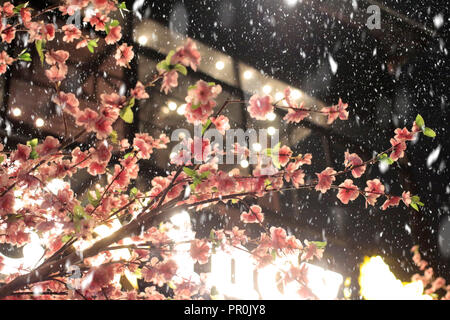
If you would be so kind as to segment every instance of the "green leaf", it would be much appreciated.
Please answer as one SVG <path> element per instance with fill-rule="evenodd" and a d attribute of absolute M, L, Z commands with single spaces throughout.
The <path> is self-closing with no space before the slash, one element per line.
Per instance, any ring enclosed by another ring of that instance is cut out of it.
<path fill-rule="evenodd" d="M 116 27 L 120 25 L 120 22 L 117 20 L 112 20 L 109 24 L 110 27 Z"/>
<path fill-rule="evenodd" d="M 167 65 L 171 66 L 169 65 L 171 65 L 171 60 L 172 56 L 176 53 L 175 52 L 174 50 L 171 50 L 166 57 L 165 61 Z"/>
<path fill-rule="evenodd" d="M 432 138 L 436 137 L 436 135 L 435 131 L 427 127 L 426 127 L 423 132 L 425 136 L 431 137 Z"/>
<path fill-rule="evenodd" d="M 126 2 L 121 2 L 118 7 L 119 10 L 129 11 L 126 6 Z"/>
<path fill-rule="evenodd" d="M 423 118 L 419 113 L 416 117 L 415 124 L 416 122 L 416 124 L 419 128 L 423 128 L 425 125 L 425 123 Z"/>
<path fill-rule="evenodd" d="M 90 217 L 85 213 L 85 212 L 84 208 L 80 205 L 76 205 L 73 210 L 74 215 L 74 219 L 77 219 L 79 220 Z"/>
<path fill-rule="evenodd" d="M 4 161 L 5 157 L 0 155 L 0 163 L 2 163 Z"/>
<path fill-rule="evenodd" d="M 18 59 L 22 61 L 26 61 L 28 62 L 32 61 L 32 59 L 30 53 L 24 52 L 26 53 L 21 53 L 18 57 Z"/>
<path fill-rule="evenodd" d="M 109 136 L 111 140 L 114 144 L 117 144 L 118 142 L 118 134 L 116 130 L 112 130 L 112 131 Z"/>
<path fill-rule="evenodd" d="M 131 153 L 133 152 L 130 152 L 124 155 L 124 159 L 126 159 L 133 154 Z"/>
<path fill-rule="evenodd" d="M 133 96 L 130 100 L 127 105 L 127 107 L 131 108 L 134 107 L 135 103 L 135 97 Z"/>
<path fill-rule="evenodd" d="M 410 206 L 417 211 L 419 211 L 419 209 L 416 203 L 411 203 Z"/>
<path fill-rule="evenodd" d="M 133 187 L 130 191 L 130 196 L 131 198 L 135 198 L 137 193 L 138 193 L 138 189 L 135 187 Z"/>
<path fill-rule="evenodd" d="M 27 146 L 34 147 L 36 147 L 38 143 L 38 139 L 36 138 L 33 139 L 26 142 Z"/>
<path fill-rule="evenodd" d="M 318 249 L 324 249 L 326 247 L 327 243 L 328 242 L 314 241 L 309 242 L 315 244 Z"/>
<path fill-rule="evenodd" d="M 191 169 L 187 167 L 184 167 L 183 170 L 187 175 L 193 178 L 196 177 L 196 171 Z"/>
<path fill-rule="evenodd" d="M 179 72 L 185 76 L 187 75 L 187 68 L 184 66 L 180 64 L 178 64 L 174 66 L 174 69 Z"/>
<path fill-rule="evenodd" d="M 37 51 L 40 58 L 41 63 L 43 66 L 44 60 L 44 55 L 43 51 L 45 46 L 45 40 L 36 40 L 35 42 L 35 46 Z"/>
<path fill-rule="evenodd" d="M 273 260 L 276 260 L 277 256 L 277 254 L 276 250 L 272 250 L 271 253 Z"/>
<path fill-rule="evenodd" d="M 200 179 L 206 179 L 210 176 L 211 172 L 209 171 L 204 171 L 206 172 L 202 172 L 200 176 Z"/>
<path fill-rule="evenodd" d="M 166 63 L 166 61 L 162 60 L 164 61 L 159 62 L 156 67 L 157 67 L 158 72 L 159 71 L 169 71 L 170 69 L 170 65 Z"/>
<path fill-rule="evenodd" d="M 131 111 L 131 107 L 127 106 L 127 107 L 121 109 L 120 113 L 119 114 L 122 119 L 127 123 L 133 123 L 134 115 L 132 109 Z"/>
<path fill-rule="evenodd" d="M 212 122 L 209 118 L 205 124 L 202 129 L 202 133 L 201 133 L 202 135 L 202 137 L 207 129 L 208 129 Z"/>
<path fill-rule="evenodd" d="M 197 109 L 201 106 L 200 102 L 199 104 L 193 105 L 191 105 L 191 109 L 192 111 Z"/>
<path fill-rule="evenodd" d="M 188 87 L 188 91 L 191 90 L 192 90 L 196 89 L 196 85 L 191 85 Z"/>
<path fill-rule="evenodd" d="M 25 2 L 27 3 L 20 4 L 14 7 L 13 12 L 16 14 L 20 13 L 20 10 L 23 8 L 27 7 L 29 3 L 30 2 Z"/>
<path fill-rule="evenodd" d="M 215 82 L 208 82 L 207 84 L 210 86 L 215 86 L 216 85 Z"/>
<path fill-rule="evenodd" d="M 69 241 L 72 237 L 72 235 L 64 235 L 61 239 L 62 242 L 65 243 Z"/>

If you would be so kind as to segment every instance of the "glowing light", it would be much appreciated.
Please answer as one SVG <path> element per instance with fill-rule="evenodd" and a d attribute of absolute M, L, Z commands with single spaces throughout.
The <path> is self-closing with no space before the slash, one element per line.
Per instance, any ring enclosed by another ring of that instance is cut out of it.
<path fill-rule="evenodd" d="M 47 188 L 55 195 L 66 186 L 66 183 L 61 179 L 53 179 L 47 184 Z"/>
<path fill-rule="evenodd" d="M 44 120 L 41 118 L 37 118 L 35 122 L 36 127 L 42 127 L 44 124 Z"/>
<path fill-rule="evenodd" d="M 270 121 L 274 121 L 276 118 L 276 114 L 273 112 L 271 112 L 266 115 L 266 119 Z"/>
<path fill-rule="evenodd" d="M 299 89 L 295 89 L 293 90 L 292 90 L 291 94 L 292 98 L 296 100 L 300 98 L 301 98 L 302 94 L 301 91 L 297 90 Z"/>
<path fill-rule="evenodd" d="M 262 90 L 264 90 L 262 91 L 266 94 L 268 94 L 272 91 L 272 87 L 269 85 L 264 85 Z"/>
<path fill-rule="evenodd" d="M 180 115 L 184 115 L 186 110 L 186 104 L 182 104 L 182 106 L 181 104 L 179 108 L 178 106 L 177 113 Z"/>
<path fill-rule="evenodd" d="M 275 100 L 278 101 L 283 99 L 284 98 L 284 94 L 281 92 L 276 92 L 275 96 Z"/>
<path fill-rule="evenodd" d="M 172 159 L 176 157 L 177 155 L 177 153 L 173 152 L 172 152 L 169 157 L 171 158 L 169 159 Z"/>
<path fill-rule="evenodd" d="M 161 111 L 165 114 L 169 114 L 170 111 L 169 108 L 164 106 L 165 107 L 162 107 Z"/>
<path fill-rule="evenodd" d="M 40 244 L 41 242 L 39 236 L 35 233 L 30 233 L 30 243 L 26 244 L 23 248 L 23 253 L 24 257 L 16 259 L 5 256 L 0 253 L 0 256 L 4 265 L 0 273 L 6 275 L 19 272 L 19 273 L 23 273 L 30 269 L 33 269 L 38 263 L 42 257 L 45 251 Z"/>
<path fill-rule="evenodd" d="M 139 44 L 143 46 L 148 42 L 148 40 L 147 36 L 143 35 L 141 35 L 138 39 Z"/>
<path fill-rule="evenodd" d="M 177 109 L 177 104 L 175 103 L 176 102 L 170 101 L 169 100 L 168 105 L 169 110 L 174 111 Z"/>
<path fill-rule="evenodd" d="M 248 80 L 252 78 L 253 76 L 253 72 L 249 70 L 246 70 L 243 74 L 244 79 Z"/>
<path fill-rule="evenodd" d="M 252 149 L 256 152 L 260 152 L 262 149 L 262 148 L 261 144 L 257 143 L 255 143 L 252 145 Z"/>
<path fill-rule="evenodd" d="M 221 70 L 223 70 L 225 66 L 224 62 L 222 61 L 217 61 L 215 65 L 216 69 Z"/>
<path fill-rule="evenodd" d="M 297 4 L 297 0 L 285 0 L 285 2 L 288 6 L 292 7 L 296 5 Z"/>
<path fill-rule="evenodd" d="M 249 166 L 249 162 L 248 161 L 244 159 L 244 160 L 241 161 L 240 164 L 242 168 L 247 168 Z"/>
<path fill-rule="evenodd" d="M 423 294 L 424 290 L 423 283 L 420 281 L 407 283 L 403 283 L 390 271 L 389 267 L 379 255 L 371 258 L 366 257 L 360 269 L 360 274 L 359 281 L 361 289 L 361 294 L 365 299 L 370 300 L 432 300 L 431 296 Z"/>
<path fill-rule="evenodd" d="M 22 115 L 22 112 L 20 108 L 17 107 L 12 109 L 12 113 L 14 117 L 18 117 Z"/>
<path fill-rule="evenodd" d="M 272 136 L 273 135 L 276 133 L 276 129 L 275 128 L 271 126 L 272 127 L 268 127 L 267 130 L 268 134 Z"/>

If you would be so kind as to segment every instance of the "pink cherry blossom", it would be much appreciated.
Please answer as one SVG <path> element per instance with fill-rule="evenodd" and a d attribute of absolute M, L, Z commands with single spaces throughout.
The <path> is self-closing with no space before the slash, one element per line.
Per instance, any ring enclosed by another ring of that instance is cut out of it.
<path fill-rule="evenodd" d="M 67 74 L 68 70 L 67 66 L 64 64 L 63 64 L 58 67 L 55 65 L 50 68 L 50 69 L 45 71 L 45 73 L 48 79 L 52 82 L 58 82 L 64 80 Z"/>
<path fill-rule="evenodd" d="M 225 115 L 221 115 L 216 118 L 212 116 L 211 121 L 214 125 L 217 130 L 223 135 L 225 135 L 226 131 L 230 129 L 229 121 L 228 117 L 224 116 Z"/>
<path fill-rule="evenodd" d="M 36 152 L 41 156 L 43 156 L 51 154 L 58 150 L 58 149 L 60 145 L 59 140 L 51 136 L 47 136 L 43 142 L 43 143 L 36 146 Z"/>
<path fill-rule="evenodd" d="M 198 50 L 194 41 L 189 38 L 184 46 L 177 49 L 171 59 L 171 64 L 174 65 L 180 63 L 186 66 L 190 66 L 195 72 L 199 63 L 200 65 L 201 56 Z"/>
<path fill-rule="evenodd" d="M 118 47 L 115 54 L 116 64 L 119 66 L 125 67 L 129 67 L 129 65 L 130 61 L 134 58 L 134 54 L 132 46 L 129 46 L 125 43 L 124 43 Z"/>
<path fill-rule="evenodd" d="M 327 114 L 328 118 L 327 123 L 331 124 L 338 118 L 342 120 L 347 120 L 348 118 L 348 111 L 345 109 L 349 106 L 348 105 L 343 103 L 341 98 L 340 97 L 338 104 L 339 105 L 334 105 L 330 107 L 326 107 L 322 108 L 321 112 Z"/>
<path fill-rule="evenodd" d="M 390 142 L 393 148 L 392 153 L 391 151 L 390 157 L 393 161 L 397 161 L 399 159 L 404 157 L 404 152 L 406 149 L 406 143 L 403 141 L 398 141 L 394 139 L 391 139 Z"/>
<path fill-rule="evenodd" d="M 131 90 L 131 96 L 132 94 L 135 98 L 139 100 L 144 99 L 148 99 L 149 97 L 148 93 L 146 92 L 145 87 L 140 81 L 138 81 L 134 89 Z"/>
<path fill-rule="evenodd" d="M 284 166 L 289 162 L 293 152 L 292 151 L 288 146 L 283 146 L 279 149 L 278 154 L 278 160 L 281 166 Z"/>
<path fill-rule="evenodd" d="M 87 131 L 90 132 L 94 130 L 95 121 L 98 117 L 98 113 L 93 110 L 89 108 L 86 108 L 80 112 L 76 115 L 76 121 L 77 125 L 82 126 L 84 126 Z"/>
<path fill-rule="evenodd" d="M 347 150 L 345 153 L 345 159 L 344 164 L 346 168 L 351 168 L 351 171 L 354 178 L 358 178 L 362 176 L 366 170 L 366 166 L 360 157 L 355 153 L 350 154 Z"/>
<path fill-rule="evenodd" d="M 191 242 L 190 254 L 195 263 L 196 261 L 200 264 L 204 264 L 207 263 L 209 258 L 210 252 L 210 245 L 206 239 L 201 240 L 197 239 L 196 239 Z"/>
<path fill-rule="evenodd" d="M 121 26 L 117 26 L 115 27 L 111 27 L 108 34 L 105 38 L 105 42 L 110 45 L 115 43 L 119 41 L 122 37 L 121 28 Z M 129 60 L 131 60 L 130 58 Z"/>
<path fill-rule="evenodd" d="M 17 146 L 17 150 L 12 152 L 11 157 L 11 161 L 16 161 L 25 162 L 29 158 L 31 151 L 31 147 L 22 144 L 18 144 Z"/>
<path fill-rule="evenodd" d="M 273 110 L 274 108 L 272 104 L 272 97 L 267 95 L 268 96 L 261 97 L 256 94 L 251 97 L 249 101 L 249 105 L 247 109 L 250 114 L 251 117 L 256 119 L 259 120 L 266 120 L 266 115 L 274 111 Z"/>
<path fill-rule="evenodd" d="M 331 188 L 332 182 L 336 180 L 335 176 L 336 172 L 333 168 L 328 167 L 320 173 L 316 173 L 316 174 L 318 178 L 318 182 L 315 188 L 316 190 L 321 192 L 324 193 L 328 191 Z"/>
<path fill-rule="evenodd" d="M 188 90 L 188 95 L 186 98 L 186 102 L 191 103 L 195 106 L 200 105 L 206 104 L 210 101 L 216 98 L 221 93 L 222 89 L 220 85 L 212 85 L 200 79 L 193 87 Z"/>
<path fill-rule="evenodd" d="M 314 258 L 314 256 L 318 258 L 319 259 L 321 259 L 324 251 L 324 249 L 318 249 L 317 245 L 316 244 L 312 242 L 308 242 L 306 239 L 305 242 L 306 247 L 303 254 L 302 253 L 301 259 L 306 261 L 310 260 Z"/>
<path fill-rule="evenodd" d="M 289 123 L 298 123 L 302 121 L 304 119 L 309 116 L 309 112 L 308 111 L 304 109 L 304 106 L 303 101 L 298 107 L 294 108 L 290 108 L 288 109 L 288 113 L 284 116 L 283 120 L 285 120 Z"/>
<path fill-rule="evenodd" d="M 411 204 L 412 200 L 411 199 L 411 195 L 409 191 L 407 192 L 404 191 L 402 194 L 402 200 L 407 207 Z"/>
<path fill-rule="evenodd" d="M 403 128 L 403 129 L 398 128 L 396 129 L 395 130 L 395 135 L 394 139 L 397 141 L 410 141 L 414 139 L 414 132 L 409 132 L 407 128 Z"/>
<path fill-rule="evenodd" d="M 260 223 L 264 221 L 264 215 L 260 206 L 256 205 L 252 205 L 249 211 L 247 212 L 243 212 L 240 217 L 241 221 L 245 223 Z"/>
<path fill-rule="evenodd" d="M 358 187 L 356 187 L 351 179 L 346 179 L 343 183 L 339 185 L 339 191 L 337 195 L 338 199 L 343 203 L 348 205 L 349 201 L 353 201 L 357 199 L 359 195 L 359 192 Z"/>
<path fill-rule="evenodd" d="M 45 53 L 45 61 L 50 65 L 61 64 L 65 64 L 65 63 L 69 57 L 69 52 L 68 52 L 64 50 L 60 50 L 54 51 L 55 50 L 51 50 Z"/>
<path fill-rule="evenodd" d="M 2 51 L 0 54 L 0 74 L 2 74 L 6 72 L 7 68 L 7 66 L 12 64 L 14 60 L 14 59 L 9 56 L 6 51 Z"/>
<path fill-rule="evenodd" d="M 90 17 L 85 17 L 84 20 L 85 22 L 89 22 L 92 26 L 94 26 L 96 31 L 104 31 L 105 29 L 105 24 L 109 21 L 109 17 L 108 17 L 100 12 L 96 12 L 96 14 Z"/>
<path fill-rule="evenodd" d="M 161 87 L 161 91 L 164 91 L 166 95 L 167 94 L 171 91 L 172 88 L 176 88 L 178 85 L 178 73 L 176 70 L 172 70 L 168 72 L 166 72 L 164 73 Z"/>
<path fill-rule="evenodd" d="M 15 6 L 12 3 L 8 1 L 3 4 L 3 12 L 5 13 L 6 17 L 10 17 L 14 15 L 15 14 L 14 11 Z M 1 9 L 0 11 L 1 13 Z"/>
<path fill-rule="evenodd" d="M 271 227 L 270 229 L 271 243 L 272 247 L 276 249 L 284 249 L 287 245 L 287 235 L 285 229 L 284 229 L 280 227 Z"/>
<path fill-rule="evenodd" d="M 62 107 L 64 111 L 70 114 L 75 115 L 79 113 L 79 102 L 75 95 L 72 93 L 65 93 L 61 90 L 52 100 L 54 103 Z"/>
<path fill-rule="evenodd" d="M 393 196 L 391 197 L 390 197 L 384 202 L 382 206 L 382 210 L 386 210 L 389 207 L 393 207 L 398 206 L 402 198 L 397 196 Z"/>
<path fill-rule="evenodd" d="M 12 192 L 9 192 L 4 195 L 0 197 L 0 216 L 2 216 L 13 212 L 14 210 L 13 211 L 15 200 L 15 198 Z"/>
<path fill-rule="evenodd" d="M 365 183 L 367 183 L 367 187 L 365 188 L 366 202 L 366 207 L 368 203 L 369 204 L 373 206 L 374 206 L 377 200 L 380 196 L 384 194 L 385 187 L 384 186 L 380 181 L 379 179 L 372 179 L 374 180 L 369 180 Z"/>
<path fill-rule="evenodd" d="M 80 38 L 81 36 L 81 32 L 75 25 L 71 24 L 70 25 L 66 25 L 62 27 L 62 29 L 64 32 L 63 42 L 64 41 L 70 43 Z"/>
<path fill-rule="evenodd" d="M 7 43 L 11 43 L 12 41 L 15 37 L 16 32 L 16 28 L 10 25 L 7 25 L 5 29 L 1 32 L 1 39 Z"/>

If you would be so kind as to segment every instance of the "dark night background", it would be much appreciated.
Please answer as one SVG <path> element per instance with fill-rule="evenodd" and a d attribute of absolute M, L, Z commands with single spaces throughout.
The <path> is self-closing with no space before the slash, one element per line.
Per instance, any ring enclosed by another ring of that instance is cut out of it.
<path fill-rule="evenodd" d="M 339 0 L 321 1 L 303 0 L 290 7 L 284 0 L 237 1 L 233 0 L 169 1 L 127 1 L 128 8 L 135 8 L 142 19 L 154 19 L 177 31 L 244 62 L 265 73 L 298 88 L 329 105 L 334 104 L 340 97 L 349 104 L 350 117 L 348 122 L 335 124 L 293 147 L 295 153 L 313 152 L 313 159 L 320 160 L 309 173 L 317 172 L 326 165 L 324 151 L 317 147 L 317 142 L 324 137 L 331 145 L 328 164 L 338 168 L 342 167 L 344 151 L 348 148 L 368 160 L 377 151 L 387 149 L 395 127 L 410 127 L 419 112 L 428 126 L 436 131 L 437 137 L 433 139 L 421 136 L 416 143 L 408 145 L 406 157 L 383 174 L 376 165 L 369 170 L 367 179 L 378 177 L 392 187 L 392 194 L 407 190 L 420 196 L 426 207 L 419 213 L 403 206 L 385 211 L 375 208 L 365 209 L 361 199 L 348 206 L 340 206 L 334 194 L 328 193 L 321 197 L 315 192 L 302 191 L 298 201 L 290 192 L 280 197 L 280 205 L 274 212 L 276 222 L 285 225 L 300 238 L 330 239 L 325 259 L 330 268 L 352 277 L 355 297 L 359 265 L 365 255 L 382 255 L 399 278 L 405 280 L 418 271 L 411 261 L 410 246 L 419 244 L 426 259 L 438 274 L 450 281 L 450 225 L 449 204 L 450 184 L 448 164 L 450 159 L 449 110 L 450 60 L 448 56 L 449 24 L 449 5 L 447 1 L 388 0 L 380 1 L 349 1 Z M 370 30 L 364 25 L 367 18 L 366 8 L 373 3 L 381 6 L 381 30 Z M 209 233 L 210 228 L 203 228 L 202 216 L 192 218 L 198 232 Z M 444 23 L 438 29 L 433 20 L 438 15 L 443 15 Z M 330 55 L 339 67 L 334 75 L 330 67 Z M 30 1 L 40 7 L 46 7 L 44 2 Z M 218 218 L 210 223 L 222 223 Z"/>

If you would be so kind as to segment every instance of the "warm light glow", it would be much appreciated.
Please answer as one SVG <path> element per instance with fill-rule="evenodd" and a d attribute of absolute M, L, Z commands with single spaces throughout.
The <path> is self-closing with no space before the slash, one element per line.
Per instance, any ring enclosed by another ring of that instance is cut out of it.
<path fill-rule="evenodd" d="M 169 114 L 170 111 L 169 108 L 164 106 L 165 107 L 161 107 L 163 108 L 161 109 L 164 114 Z"/>
<path fill-rule="evenodd" d="M 169 101 L 167 105 L 168 105 L 169 110 L 174 111 L 177 109 L 177 104 L 175 102 L 171 101 Z"/>
<path fill-rule="evenodd" d="M 272 91 L 272 87 L 269 85 L 264 85 L 262 91 L 263 89 L 264 94 L 268 94 Z"/>
<path fill-rule="evenodd" d="M 261 144 L 257 143 L 255 143 L 252 145 L 252 149 L 256 152 L 260 152 L 262 149 L 262 148 Z"/>
<path fill-rule="evenodd" d="M 276 114 L 273 112 L 271 112 L 266 115 L 266 119 L 270 121 L 274 121 L 276 118 Z"/>
<path fill-rule="evenodd" d="M 55 195 L 67 185 L 65 181 L 61 179 L 53 179 L 47 184 L 47 188 Z"/>
<path fill-rule="evenodd" d="M 246 70 L 243 74 L 244 79 L 248 80 L 252 78 L 253 76 L 253 72 L 249 70 Z"/>
<path fill-rule="evenodd" d="M 271 126 L 267 128 L 267 130 L 268 134 L 272 136 L 273 135 L 276 133 L 276 129 L 273 127 Z"/>
<path fill-rule="evenodd" d="M 22 112 L 20 108 L 17 107 L 12 109 L 12 113 L 14 117 L 18 117 L 22 115 Z"/>
<path fill-rule="evenodd" d="M 297 90 L 299 89 L 294 89 L 293 91 L 292 89 L 291 95 L 294 100 L 296 100 L 300 98 L 301 98 L 302 94 L 301 91 Z"/>
<path fill-rule="evenodd" d="M 177 113 L 180 115 L 184 115 L 186 110 L 186 104 L 183 104 L 179 106 L 177 110 Z"/>
<path fill-rule="evenodd" d="M 143 35 L 141 35 L 138 39 L 139 44 L 143 46 L 148 42 L 148 40 L 147 36 Z"/>
<path fill-rule="evenodd" d="M 370 300 L 432 300 L 431 296 L 422 294 L 424 290 L 423 283 L 420 281 L 408 283 L 403 283 L 390 271 L 389 267 L 379 255 L 371 258 L 366 257 L 360 269 L 360 276 L 359 281 L 361 289 L 361 294 L 365 299 Z"/>
<path fill-rule="evenodd" d="M 284 0 L 287 5 L 291 7 L 295 6 L 297 4 L 297 0 Z"/>
<path fill-rule="evenodd" d="M 223 70 L 225 66 L 224 62 L 222 61 L 217 61 L 215 65 L 216 69 L 221 70 Z"/>
<path fill-rule="evenodd" d="M 42 127 L 44 124 L 44 120 L 41 118 L 37 118 L 35 123 L 37 127 Z"/>
<path fill-rule="evenodd" d="M 275 96 L 275 100 L 278 101 L 282 100 L 284 98 L 284 94 L 281 92 L 276 92 Z"/>
<path fill-rule="evenodd" d="M 241 161 L 240 164 L 242 168 L 247 168 L 249 166 L 249 162 L 248 161 L 244 159 L 244 160 Z"/>

